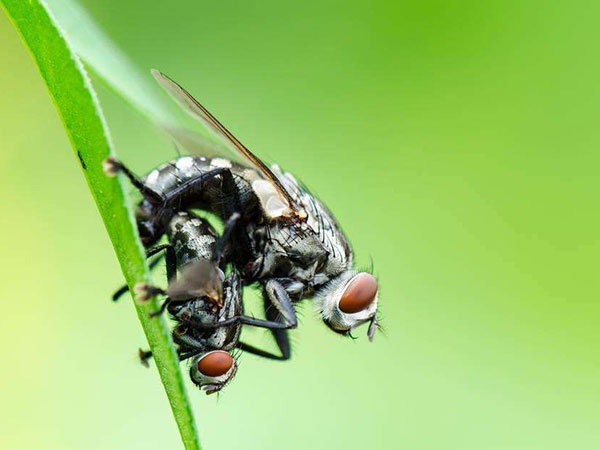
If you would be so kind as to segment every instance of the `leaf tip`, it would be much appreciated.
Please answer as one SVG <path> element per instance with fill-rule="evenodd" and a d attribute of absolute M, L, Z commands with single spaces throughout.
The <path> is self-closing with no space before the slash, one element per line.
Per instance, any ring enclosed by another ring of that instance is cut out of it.
<path fill-rule="evenodd" d="M 163 74 L 158 70 L 154 68 L 151 68 L 150 71 L 151 75 L 157 80 L 163 76 Z"/>

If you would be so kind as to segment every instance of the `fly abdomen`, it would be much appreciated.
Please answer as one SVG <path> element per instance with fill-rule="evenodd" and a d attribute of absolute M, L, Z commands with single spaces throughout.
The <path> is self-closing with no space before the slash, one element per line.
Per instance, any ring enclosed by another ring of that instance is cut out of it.
<path fill-rule="evenodd" d="M 212 258 L 218 237 L 213 228 L 204 220 L 189 212 L 178 212 L 169 223 L 167 230 L 167 235 L 169 240 L 175 251 L 178 269 L 189 263 L 201 259 L 208 260 Z"/>

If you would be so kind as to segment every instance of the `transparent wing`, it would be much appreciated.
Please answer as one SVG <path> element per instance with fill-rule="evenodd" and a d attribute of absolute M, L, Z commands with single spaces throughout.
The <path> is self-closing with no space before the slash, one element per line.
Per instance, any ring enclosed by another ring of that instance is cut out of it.
<path fill-rule="evenodd" d="M 222 144 L 217 143 L 193 131 L 182 128 L 165 125 L 163 125 L 164 130 L 170 135 L 177 147 L 185 153 L 189 153 L 192 155 L 198 155 L 210 158 L 219 157 L 225 157 L 235 161 L 243 165 L 245 162 L 228 147 Z"/>
<path fill-rule="evenodd" d="M 219 307 L 223 305 L 222 299 L 223 285 L 222 277 L 213 261 L 209 260 L 199 260 L 185 266 L 182 271 L 180 278 L 170 283 L 167 289 L 168 296 L 174 301 L 183 301 L 200 297 L 207 297 Z"/>
<path fill-rule="evenodd" d="M 203 106 L 190 94 L 186 90 L 173 80 L 159 71 L 152 68 L 151 73 L 157 81 L 165 90 L 186 112 L 206 125 L 211 131 L 225 139 L 242 158 L 247 164 L 256 169 L 268 180 L 272 183 L 279 195 L 285 202 L 291 211 L 293 216 L 298 217 L 300 215 L 296 206 L 291 196 L 283 186 L 275 174 L 255 155 L 234 136 Z"/>

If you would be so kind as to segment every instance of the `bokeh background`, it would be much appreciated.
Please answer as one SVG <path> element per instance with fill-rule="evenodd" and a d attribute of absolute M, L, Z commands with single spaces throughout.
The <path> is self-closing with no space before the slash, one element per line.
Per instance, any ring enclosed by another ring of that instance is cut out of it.
<path fill-rule="evenodd" d="M 600 160 L 600 28 L 597 2 L 307 0 L 302 2 L 83 0 L 85 7 L 144 71 L 155 66 L 176 78 L 216 113 L 251 149 L 297 174 L 332 208 L 352 240 L 360 265 L 373 259 L 380 281 L 384 332 L 370 345 L 361 329 L 354 341 L 334 335 L 319 321 L 308 302 L 301 308 L 302 324 L 293 335 L 294 359 L 287 363 L 268 362 L 245 354 L 235 380 L 217 399 L 189 388 L 204 449 L 534 449 L 600 449 L 600 350 L 598 167 Z M 123 282 L 116 258 L 53 106 L 34 64 L 4 14 L 0 14 L 0 234 L 2 294 L 0 447 L 10 449 L 176 449 L 181 443 L 154 366 L 146 371 L 136 360 L 136 351 L 145 341 L 129 300 L 112 305 L 109 294 Z M 156 129 L 101 84 L 98 89 L 120 156 L 142 172 L 174 155 L 174 149 L 157 139 Z M 263 331 L 245 331 L 245 340 L 271 347 L 270 336 Z"/>

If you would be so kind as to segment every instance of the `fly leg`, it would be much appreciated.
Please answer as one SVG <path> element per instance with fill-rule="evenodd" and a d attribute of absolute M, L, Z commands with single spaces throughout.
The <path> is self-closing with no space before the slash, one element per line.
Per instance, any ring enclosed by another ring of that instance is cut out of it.
<path fill-rule="evenodd" d="M 281 315 L 286 323 L 292 324 L 291 328 L 295 328 L 297 325 L 297 317 L 289 294 L 282 282 L 286 280 L 273 278 L 266 281 L 263 286 L 264 293 L 264 297 L 270 304 L 266 308 L 267 313 L 271 312 L 275 318 L 279 315 Z"/>
<path fill-rule="evenodd" d="M 214 329 L 222 327 L 245 325 L 275 330 L 285 330 L 297 328 L 297 318 L 290 300 L 285 290 L 276 280 L 269 280 L 265 288 L 266 292 L 270 292 L 269 302 L 275 307 L 268 312 L 267 320 L 256 318 L 241 314 L 212 322 L 205 322 L 191 315 L 180 317 L 181 324 L 200 330 L 205 330 Z M 231 286 L 235 286 L 235 280 L 231 274 L 228 282 Z M 237 283 L 241 282 L 238 277 Z"/>
<path fill-rule="evenodd" d="M 297 317 L 288 294 L 282 285 L 276 279 L 270 279 L 265 285 L 265 295 L 273 308 L 267 308 L 267 320 L 259 319 L 244 315 L 239 315 L 209 323 L 202 322 L 192 317 L 183 317 L 180 319 L 182 324 L 199 329 L 213 329 L 226 326 L 237 325 L 246 325 L 259 327 L 274 330 L 282 330 L 293 329 L 297 327 Z"/>
<path fill-rule="evenodd" d="M 176 254 L 175 253 L 174 247 L 169 244 L 163 244 L 147 250 L 147 257 L 152 256 L 164 250 L 165 252 L 167 277 L 170 282 L 175 281 L 177 276 Z M 140 300 L 146 300 L 157 295 L 167 295 L 166 291 L 160 288 L 143 284 L 136 286 L 136 291 Z M 157 311 L 150 313 L 151 318 L 157 317 L 163 314 L 172 300 L 167 296 Z"/>
<path fill-rule="evenodd" d="M 166 265 L 167 279 L 170 281 L 176 278 L 177 263 L 176 258 L 175 250 L 173 246 L 169 244 L 162 244 L 151 248 L 146 251 L 146 257 L 148 258 L 153 256 L 163 251 L 165 256 L 166 261 Z"/>
<path fill-rule="evenodd" d="M 168 296 L 163 302 L 158 310 L 149 314 L 149 318 L 154 318 L 159 316 L 163 314 L 167 308 L 172 302 L 172 301 Z"/>
<path fill-rule="evenodd" d="M 110 176 L 113 176 L 120 172 L 124 174 L 130 181 L 142 194 L 150 203 L 158 205 L 164 202 L 164 196 L 144 184 L 144 182 L 122 163 L 114 158 L 110 157 L 103 162 L 103 169 L 106 174 Z"/>
<path fill-rule="evenodd" d="M 186 349 L 178 349 L 177 352 L 180 362 L 190 358 L 204 351 L 200 349 L 192 349 L 194 350 Z M 141 364 L 145 367 L 149 367 L 149 361 L 153 356 L 152 351 L 148 350 L 144 350 L 140 348 L 138 351 L 138 357 Z"/>
<path fill-rule="evenodd" d="M 166 295 L 168 295 L 166 291 L 161 288 L 144 284 L 143 283 L 136 286 L 134 290 L 136 291 L 138 300 L 143 301 L 149 300 L 149 299 L 158 295 L 163 295 L 167 296 L 162 303 L 158 310 L 150 313 L 148 317 L 153 318 L 158 317 L 164 313 L 167 308 L 172 302 L 171 298 Z"/>
<path fill-rule="evenodd" d="M 243 206 L 240 197 L 240 192 L 231 171 L 223 172 L 222 179 L 222 191 L 223 197 L 221 201 L 224 208 L 221 214 L 222 217 L 231 217 L 237 213 L 242 216 L 244 212 Z M 252 246 L 250 242 L 250 239 L 244 227 L 240 226 L 233 226 L 232 229 L 234 235 L 235 241 L 241 248 L 241 250 L 235 253 L 241 255 L 252 255 Z"/>
<path fill-rule="evenodd" d="M 220 167 L 198 175 L 165 193 L 159 193 L 147 185 L 121 162 L 113 158 L 107 158 L 103 164 L 105 174 L 112 175 L 122 172 L 154 208 L 149 219 L 138 219 L 138 228 L 145 246 L 156 241 L 163 233 L 166 225 L 174 213 L 199 200 L 207 182 L 214 177 L 221 176 L 221 194 L 219 199 L 213 200 L 209 206 L 216 208 L 221 217 L 229 217 L 236 212 L 241 214 L 243 210 L 239 191 L 232 173 L 230 169 Z M 245 251 L 251 250 L 250 239 L 245 232 L 237 227 L 236 234 L 236 239 Z"/>
<path fill-rule="evenodd" d="M 236 347 L 251 354 L 273 360 L 278 360 L 282 361 L 290 359 L 290 347 L 287 334 L 283 334 L 286 345 L 280 345 L 281 356 L 273 353 L 242 342 L 237 342 Z M 182 348 L 178 349 L 178 354 L 180 362 L 193 357 L 205 351 L 204 347 L 195 347 L 197 345 L 195 341 L 191 342 L 187 344 L 194 344 L 194 347 Z M 148 366 L 148 361 L 152 356 L 152 351 L 144 351 L 140 349 L 139 354 L 140 360 L 144 366 Z"/>
<path fill-rule="evenodd" d="M 141 193 L 145 200 L 138 205 L 138 214 L 136 219 L 139 235 L 145 247 L 149 246 L 158 241 L 163 233 L 165 227 L 173 213 L 164 207 L 165 200 L 165 196 L 144 183 L 142 179 L 137 176 L 121 162 L 111 157 L 103 161 L 103 171 L 109 176 L 114 176 L 118 173 L 123 173 L 130 181 Z"/>
<path fill-rule="evenodd" d="M 216 176 L 221 176 L 224 181 L 226 179 L 233 180 L 233 175 L 229 169 L 220 167 L 201 174 L 187 180 L 178 186 L 165 193 L 163 199 L 165 207 L 172 207 L 184 205 L 191 199 L 198 198 L 199 194 L 201 194 L 205 187 L 205 183 Z M 240 198 L 235 188 L 236 198 Z"/>
<path fill-rule="evenodd" d="M 140 347 L 138 350 L 138 357 L 142 365 L 147 368 L 149 367 L 149 362 L 148 362 L 152 357 L 152 352 L 149 350 L 144 350 Z"/>
<path fill-rule="evenodd" d="M 196 350 L 191 350 L 187 352 L 178 352 L 179 360 L 181 362 L 193 357 L 203 352 L 205 350 L 203 349 L 194 349 Z"/>
<path fill-rule="evenodd" d="M 112 296 L 112 300 L 115 302 L 119 300 L 125 293 L 129 291 L 129 287 L 128 285 L 124 285 L 116 291 L 114 293 Z M 150 262 L 149 266 L 151 270 L 155 268 L 162 259 L 162 255 L 151 262 Z"/>
<path fill-rule="evenodd" d="M 109 176 L 113 176 L 120 172 L 124 174 L 137 189 L 141 192 L 145 199 L 155 208 L 150 219 L 138 219 L 138 227 L 142 236 L 142 241 L 146 244 L 154 242 L 162 235 L 165 226 L 176 211 L 183 209 L 200 198 L 207 182 L 214 177 L 220 176 L 222 183 L 221 189 L 225 198 L 231 198 L 230 202 L 222 201 L 225 209 L 218 212 L 229 216 L 235 212 L 241 212 L 241 204 L 237 187 L 231 171 L 227 168 L 217 168 L 200 174 L 187 180 L 180 185 L 165 193 L 158 192 L 146 185 L 142 179 L 137 176 L 121 162 L 109 156 L 103 163 L 104 172 Z"/>
<path fill-rule="evenodd" d="M 166 250 L 167 260 L 167 270 L 168 280 L 176 276 L 176 262 L 174 250 L 172 246 L 168 244 L 164 244 L 151 248 L 146 251 L 146 257 L 149 258 L 161 252 L 162 250 Z M 121 296 L 125 293 L 129 291 L 129 287 L 126 285 L 124 285 L 115 292 L 112 297 L 112 301 L 118 301 Z M 149 266 L 151 270 L 162 260 L 163 254 L 161 256 L 152 261 Z"/>
<path fill-rule="evenodd" d="M 293 308 L 289 294 L 296 294 L 298 290 L 302 290 L 303 286 L 299 283 L 292 280 L 282 279 L 270 279 L 265 285 L 265 294 L 264 298 L 265 306 L 265 314 L 268 321 L 278 323 L 279 317 L 283 316 L 285 320 L 291 320 L 295 326 L 289 328 L 295 328 L 297 324 L 297 317 Z M 277 355 L 272 353 L 242 342 L 237 343 L 237 347 L 244 351 L 267 359 L 284 361 L 291 357 L 291 348 L 287 328 L 279 327 L 274 327 L 269 329 L 273 335 L 281 355 Z"/>
<path fill-rule="evenodd" d="M 243 342 L 239 342 L 236 347 L 242 350 L 251 354 L 269 359 L 282 361 L 290 359 L 290 352 L 289 339 L 287 343 L 283 347 L 278 343 L 280 349 L 282 353 L 281 355 L 277 355 L 268 351 L 263 350 Z M 285 339 L 288 340 L 287 334 L 284 333 Z M 283 348 L 288 349 L 284 352 Z"/>
<path fill-rule="evenodd" d="M 177 327 L 173 333 L 173 338 L 178 346 L 177 353 L 180 362 L 186 360 L 206 351 L 207 349 L 204 343 L 189 335 L 186 331 L 178 332 Z M 153 356 L 152 351 L 148 350 L 144 350 L 140 348 L 138 351 L 138 355 L 141 364 L 147 367 L 149 366 L 148 362 Z"/>
<path fill-rule="evenodd" d="M 203 330 L 213 329 L 233 325 L 246 325 L 269 329 L 272 330 L 282 330 L 296 328 L 296 324 L 292 324 L 275 321 L 259 319 L 243 315 L 237 315 L 239 316 L 234 316 L 227 319 L 214 322 L 204 322 L 188 317 L 180 318 L 181 323 L 196 329 Z"/>
<path fill-rule="evenodd" d="M 297 324 L 297 317 L 292 305 L 291 294 L 295 297 L 301 296 L 304 286 L 300 283 L 290 279 L 281 278 L 268 280 L 265 286 L 264 306 L 265 310 L 265 314 L 268 320 L 277 320 L 280 315 L 286 316 L 289 312 L 293 313 L 293 319 Z M 281 353 L 281 358 L 274 358 L 284 360 L 289 359 L 291 355 L 290 343 L 287 330 L 283 329 L 271 329 L 271 332 Z M 259 354 L 262 350 L 252 348 L 258 351 L 253 353 L 268 358 L 270 356 Z M 249 348 L 245 350 L 252 352 Z"/>
<path fill-rule="evenodd" d="M 117 302 L 125 293 L 129 291 L 129 287 L 128 285 L 124 285 L 112 294 L 112 300 L 113 302 Z M 159 262 L 160 258 L 151 263 L 150 266 L 151 270 L 154 267 L 152 263 L 156 263 L 157 264 Z"/>
<path fill-rule="evenodd" d="M 220 267 L 221 260 L 223 256 L 226 246 L 231 236 L 231 234 L 237 223 L 241 215 L 237 212 L 234 212 L 229 218 L 226 223 L 223 232 L 221 236 L 216 243 L 213 253 L 212 258 L 216 265 Z"/>

